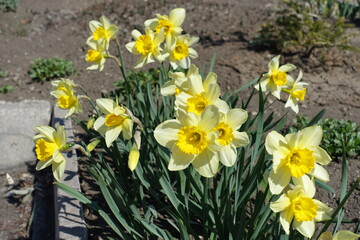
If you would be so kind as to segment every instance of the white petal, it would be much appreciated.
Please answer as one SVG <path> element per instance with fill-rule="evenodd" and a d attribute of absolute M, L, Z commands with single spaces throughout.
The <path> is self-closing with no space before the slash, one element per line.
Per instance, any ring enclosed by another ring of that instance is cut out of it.
<path fill-rule="evenodd" d="M 189 57 L 194 58 L 192 59 L 198 58 L 198 54 L 196 50 L 192 48 L 189 48 Z"/>
<path fill-rule="evenodd" d="M 105 124 L 105 118 L 103 117 L 99 117 L 94 123 L 94 129 L 98 132 L 103 135 L 105 135 L 107 128 L 107 126 Z"/>
<path fill-rule="evenodd" d="M 211 151 L 207 149 L 205 149 L 202 153 L 195 157 L 195 158 L 192 163 L 192 164 L 199 173 L 201 175 L 208 178 L 215 176 L 218 170 L 219 166 L 219 162 L 218 155 Z"/>
<path fill-rule="evenodd" d="M 175 171 L 182 170 L 188 167 L 189 165 L 193 160 L 195 156 L 196 155 L 191 154 L 187 154 L 181 151 L 176 144 L 174 144 L 171 150 L 172 153 L 171 156 L 169 163 L 168 168 L 170 171 Z"/>
<path fill-rule="evenodd" d="M 66 134 L 64 130 L 64 126 L 59 125 L 57 128 L 57 129 L 54 134 L 54 139 L 58 146 L 62 146 L 66 144 L 67 138 Z"/>
<path fill-rule="evenodd" d="M 287 235 L 288 234 L 289 236 L 290 230 L 289 232 L 290 228 L 290 224 L 294 216 L 295 215 L 291 212 L 293 211 L 284 211 L 280 213 L 280 222 L 283 228 Z"/>
<path fill-rule="evenodd" d="M 180 122 L 178 120 L 172 119 L 174 120 L 168 120 L 158 125 L 154 131 L 154 136 L 158 143 L 168 148 L 171 148 L 178 139 L 178 135 L 179 130 L 182 126 Z"/>
<path fill-rule="evenodd" d="M 230 110 L 227 112 L 227 124 L 234 130 L 236 130 L 240 128 L 243 123 L 245 123 L 248 118 L 248 113 L 244 110 L 239 108 L 235 108 Z"/>
<path fill-rule="evenodd" d="M 117 105 L 112 99 L 106 98 L 99 98 L 101 99 L 96 99 L 96 103 L 100 110 L 103 114 L 107 115 L 111 113 L 113 113 L 114 110 Z"/>
<path fill-rule="evenodd" d="M 272 155 L 274 151 L 278 150 L 280 146 L 283 146 L 287 144 L 287 142 L 285 138 L 280 134 L 275 131 L 272 131 L 266 136 L 265 145 L 267 152 L 271 155 Z"/>
<path fill-rule="evenodd" d="M 315 231 L 315 222 L 313 221 L 305 221 L 299 222 L 294 219 L 293 226 L 295 228 L 304 236 L 310 238 L 312 237 Z"/>
<path fill-rule="evenodd" d="M 278 172 L 280 167 L 282 167 L 285 163 L 286 165 L 287 159 L 287 155 L 288 157 L 289 152 L 286 148 L 282 147 L 280 147 L 279 150 L 274 151 L 273 154 L 273 169 L 276 174 Z"/>
<path fill-rule="evenodd" d="M 49 142 L 53 142 L 55 141 L 54 137 L 55 129 L 49 126 L 36 126 L 34 129 L 34 131 L 41 134 L 42 135 L 46 137 Z"/>
<path fill-rule="evenodd" d="M 218 152 L 220 161 L 222 164 L 228 167 L 230 167 L 234 165 L 236 161 L 237 157 L 237 152 L 235 147 L 231 147 L 230 145 L 225 145 L 227 146 L 222 146 L 220 151 Z"/>
<path fill-rule="evenodd" d="M 320 166 L 320 165 L 315 163 L 315 167 L 314 168 L 310 174 L 316 178 L 324 182 L 328 182 L 330 179 L 329 180 L 329 175 L 327 171 L 326 171 L 324 167 Z"/>
<path fill-rule="evenodd" d="M 216 84 L 213 84 L 209 85 L 209 88 L 207 92 L 206 91 L 206 96 L 210 104 L 212 104 L 219 98 L 220 94 L 220 87 Z"/>
<path fill-rule="evenodd" d="M 59 150 L 55 150 L 52 157 L 53 161 L 53 162 L 58 164 L 64 161 L 66 161 L 64 157 L 60 151 Z"/>
<path fill-rule="evenodd" d="M 315 216 L 315 220 L 320 222 L 321 221 L 327 220 L 331 219 L 332 209 L 325 204 L 316 199 L 313 199 L 313 201 L 317 204 L 318 208 L 317 211 L 317 215 Z"/>
<path fill-rule="evenodd" d="M 143 67 L 146 63 L 147 62 L 153 62 L 155 61 L 150 59 L 152 58 L 148 59 L 147 60 L 147 56 L 140 56 L 137 60 L 134 66 L 135 69 Z"/>
<path fill-rule="evenodd" d="M 284 211 L 289 205 L 290 207 L 291 202 L 289 198 L 284 194 L 282 194 L 279 199 L 275 201 L 270 203 L 270 207 L 272 211 L 276 213 Z"/>
<path fill-rule="evenodd" d="M 108 127 L 108 128 L 105 134 L 105 140 L 107 147 L 110 147 L 114 141 L 118 138 L 122 130 L 122 126 L 120 125 L 121 126 Z"/>
<path fill-rule="evenodd" d="M 170 96 L 175 95 L 176 91 L 175 80 L 173 80 L 166 82 L 161 88 L 160 93 L 161 91 L 161 95 L 166 96 Z"/>
<path fill-rule="evenodd" d="M 132 120 L 128 118 L 129 119 L 125 119 L 122 125 L 123 129 L 122 133 L 124 138 L 128 140 L 132 138 L 133 122 Z"/>
<path fill-rule="evenodd" d="M 133 30 L 131 33 L 134 39 L 136 40 L 141 36 L 143 35 L 137 30 Z"/>
<path fill-rule="evenodd" d="M 313 155 L 315 158 L 316 162 L 322 165 L 328 165 L 331 160 L 331 158 L 328 154 L 323 148 L 319 147 L 315 146 L 317 147 L 312 147 L 309 149 L 313 151 Z"/>
<path fill-rule="evenodd" d="M 213 84 L 217 84 L 217 75 L 215 73 L 211 72 L 206 76 L 206 78 L 203 83 L 203 84 L 205 91 L 209 91 L 208 90 L 209 85 Z M 194 66 L 193 64 L 192 66 Z"/>
<path fill-rule="evenodd" d="M 206 108 L 201 114 L 198 126 L 203 130 L 206 132 L 210 131 L 218 124 L 220 116 L 218 108 L 215 106 L 211 105 L 207 107 Z"/>
<path fill-rule="evenodd" d="M 53 163 L 53 159 L 51 157 L 51 159 L 44 161 L 38 161 L 37 165 L 36 166 L 36 171 L 39 171 L 49 166 Z"/>
<path fill-rule="evenodd" d="M 188 69 L 190 67 L 191 63 L 191 62 L 189 57 L 185 57 L 183 58 L 179 61 L 177 61 L 177 63 L 180 67 L 184 69 Z"/>
<path fill-rule="evenodd" d="M 233 145 L 238 148 L 239 147 L 243 147 L 248 145 L 249 143 L 249 138 L 246 132 L 241 132 L 235 131 L 233 132 L 234 138 L 232 142 Z"/>
<path fill-rule="evenodd" d="M 303 148 L 315 146 L 319 146 L 320 145 L 323 134 L 322 128 L 319 126 L 310 126 L 312 127 L 303 128 L 305 129 L 301 130 L 301 136 L 299 140 L 299 146 Z"/>
<path fill-rule="evenodd" d="M 290 107 L 297 115 L 299 111 L 298 101 L 290 95 L 289 96 L 289 97 L 285 105 L 285 109 L 286 108 Z"/>
<path fill-rule="evenodd" d="M 64 173 L 66 166 L 66 161 L 64 161 L 58 164 L 54 163 L 53 162 L 52 169 L 53 175 L 56 180 L 59 181 L 62 177 Z"/>
<path fill-rule="evenodd" d="M 225 101 L 220 99 L 219 97 L 213 104 L 214 105 L 218 108 L 220 113 L 225 114 L 230 110 L 228 109 L 230 109 L 228 105 Z"/>
<path fill-rule="evenodd" d="M 278 70 L 279 66 L 279 61 L 280 55 L 278 55 L 276 56 L 270 60 L 269 65 L 268 63 L 269 70 L 273 72 L 274 71 Z"/>
<path fill-rule="evenodd" d="M 316 190 L 314 182 L 306 175 L 304 175 L 298 178 L 292 177 L 292 179 L 295 185 L 299 185 L 303 187 L 305 195 L 310 198 L 313 198 L 315 194 Z"/>
<path fill-rule="evenodd" d="M 359 238 L 360 238 L 360 235 L 346 230 L 345 230 L 337 232 L 335 235 L 334 235 L 332 240 L 355 240 Z"/>
<path fill-rule="evenodd" d="M 175 26 L 180 26 L 183 22 L 186 16 L 186 12 L 184 8 L 176 8 L 172 10 L 171 11 L 169 15 L 169 21 Z"/>
<path fill-rule="evenodd" d="M 286 64 L 281 66 L 280 67 L 278 70 L 278 71 L 283 72 L 288 72 L 293 70 L 297 67 L 292 64 Z"/>
<path fill-rule="evenodd" d="M 134 54 L 139 55 L 140 53 L 136 50 L 135 45 L 136 44 L 133 40 L 133 42 L 130 42 L 125 45 L 126 49 L 130 52 Z"/>
<path fill-rule="evenodd" d="M 94 32 L 96 29 L 97 28 L 101 26 L 101 23 L 99 21 L 93 20 L 89 22 L 89 27 L 92 32 Z"/>
<path fill-rule="evenodd" d="M 282 167 L 281 166 L 276 174 L 275 174 L 273 170 L 270 171 L 270 174 L 268 179 L 269 181 L 269 185 L 271 193 L 276 194 L 280 194 L 281 192 L 285 187 L 290 182 L 291 174 L 287 167 L 283 166 Z"/>

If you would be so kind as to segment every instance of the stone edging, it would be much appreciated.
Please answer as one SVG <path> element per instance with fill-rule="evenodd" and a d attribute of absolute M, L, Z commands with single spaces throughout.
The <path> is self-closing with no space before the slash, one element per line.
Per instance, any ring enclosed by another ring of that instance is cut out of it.
<path fill-rule="evenodd" d="M 66 194 L 54 186 L 55 221 L 55 240 L 83 240 L 88 239 L 87 234 L 87 230 L 84 218 L 83 208 L 80 202 Z M 76 152 L 74 150 L 67 153 L 65 157 L 67 162 L 65 172 L 61 182 L 69 186 L 78 191 L 80 191 L 80 184 L 78 174 L 78 165 Z M 68 141 L 72 141 L 74 138 L 72 127 L 71 118 L 64 118 L 67 113 L 68 112 L 55 106 L 54 108 L 52 125 L 55 127 L 60 124 L 64 126 L 66 133 L 68 137 Z"/>

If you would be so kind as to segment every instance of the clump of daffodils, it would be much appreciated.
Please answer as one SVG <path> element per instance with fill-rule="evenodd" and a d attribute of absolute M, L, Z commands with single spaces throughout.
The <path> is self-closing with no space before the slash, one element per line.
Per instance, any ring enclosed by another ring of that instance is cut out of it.
<path fill-rule="evenodd" d="M 163 15 L 157 14 L 157 18 L 150 19 L 145 21 L 145 33 L 143 34 L 137 30 L 133 30 L 132 33 L 134 40 L 126 45 L 126 48 L 132 53 L 139 56 L 134 68 L 140 68 L 147 64 L 155 61 L 156 58 L 160 62 L 168 60 L 172 67 L 176 70 L 179 66 L 187 70 L 190 66 L 192 58 L 197 58 L 198 54 L 192 47 L 198 42 L 199 38 L 188 35 L 181 35 L 183 30 L 181 26 L 185 19 L 186 13 L 185 9 L 181 8 L 172 9 L 169 15 Z"/>
<path fill-rule="evenodd" d="M 309 84 L 300 81 L 303 75 L 301 70 L 296 80 L 288 73 L 296 68 L 293 64 L 287 64 L 280 66 L 279 62 L 280 54 L 271 59 L 268 65 L 269 70 L 260 78 L 260 82 L 254 87 L 258 90 L 262 89 L 261 90 L 265 92 L 268 91 L 279 100 L 281 99 L 280 92 L 284 92 L 288 94 L 288 99 L 284 107 L 290 107 L 295 113 L 299 113 L 298 101 L 304 101 L 306 94 L 306 90 L 305 86 Z"/>

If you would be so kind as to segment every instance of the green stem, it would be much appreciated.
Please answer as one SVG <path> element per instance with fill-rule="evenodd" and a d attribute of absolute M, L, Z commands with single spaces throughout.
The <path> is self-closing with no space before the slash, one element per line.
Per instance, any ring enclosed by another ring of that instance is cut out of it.
<path fill-rule="evenodd" d="M 99 112 L 98 108 L 97 108 L 95 103 L 94 102 L 83 87 L 79 85 L 78 87 L 81 89 L 86 96 L 94 110 L 95 110 L 98 116 L 101 116 L 102 115 L 101 112 Z"/>
<path fill-rule="evenodd" d="M 119 67 L 125 82 L 126 89 L 127 93 L 127 97 L 126 102 L 127 100 L 127 104 L 131 110 L 133 107 L 129 98 L 131 97 L 130 86 L 128 77 L 127 77 L 125 65 L 122 53 L 120 46 L 120 44 L 117 38 L 116 37 L 116 42 L 117 50 L 119 55 L 120 63 Z"/>

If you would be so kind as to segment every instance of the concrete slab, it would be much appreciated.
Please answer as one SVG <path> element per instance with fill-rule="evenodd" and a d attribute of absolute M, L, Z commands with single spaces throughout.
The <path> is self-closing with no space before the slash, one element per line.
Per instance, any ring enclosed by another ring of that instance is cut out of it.
<path fill-rule="evenodd" d="M 20 102 L 12 102 L 0 101 L 0 153 L 1 151 L 0 160 L 0 174 L 1 174 L 8 170 L 30 161 L 35 161 L 33 150 L 34 146 L 32 139 L 35 134 L 33 128 L 38 125 L 49 125 L 51 118 L 52 108 L 49 101 L 41 100 L 25 100 Z"/>

